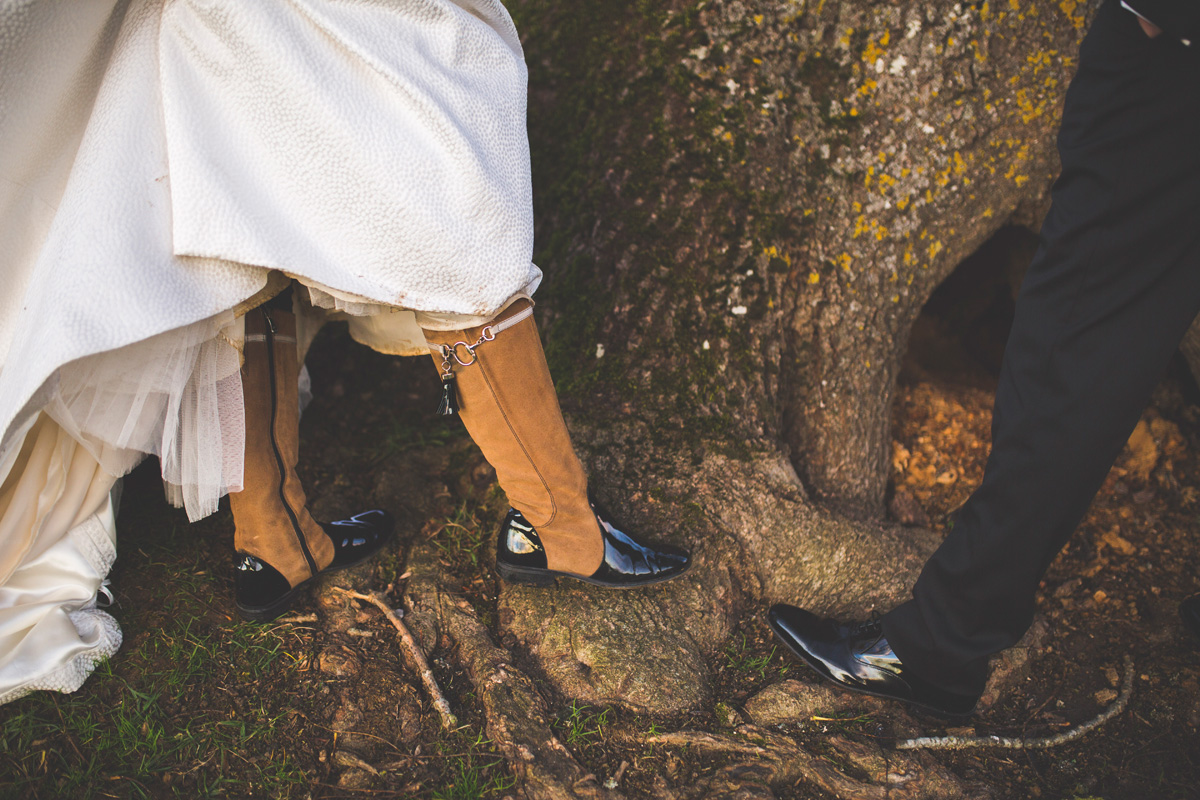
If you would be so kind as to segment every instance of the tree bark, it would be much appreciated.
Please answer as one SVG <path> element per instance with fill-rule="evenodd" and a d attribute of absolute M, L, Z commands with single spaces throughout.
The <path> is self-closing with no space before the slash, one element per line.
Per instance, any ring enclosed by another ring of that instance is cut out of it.
<path fill-rule="evenodd" d="M 910 326 L 930 293 L 960 261 L 1006 222 L 1038 220 L 1058 164 L 1053 144 L 1061 102 L 1085 22 L 1082 3 L 759 2 L 569 3 L 521 0 L 512 6 L 524 36 L 531 76 L 530 124 L 540 225 L 538 257 L 546 269 L 545 301 L 554 374 L 594 425 L 599 415 L 643 420 L 661 447 L 688 448 L 700 441 L 733 449 L 785 452 L 813 496 L 857 513 L 878 517 L 884 505 L 889 404 Z"/>
<path fill-rule="evenodd" d="M 642 590 L 609 593 L 565 579 L 552 588 L 502 587 L 494 632 L 475 621 L 465 604 L 446 604 L 436 576 L 414 554 L 409 597 L 416 639 L 450 648 L 483 699 L 488 731 L 533 797 L 597 797 L 604 791 L 557 742 L 547 723 L 551 697 L 660 715 L 711 711 L 713 665 L 733 632 L 777 599 L 844 616 L 888 607 L 903 597 L 939 537 L 929 531 L 885 524 L 890 405 L 911 325 L 931 293 L 959 263 L 1004 224 L 1038 225 L 1057 166 L 1054 139 L 1063 97 L 1086 21 L 1083 3 L 818 0 L 510 1 L 531 69 L 529 119 L 538 221 L 537 260 L 547 272 L 538 314 L 577 450 L 590 470 L 593 492 L 621 528 L 692 547 L 695 565 L 685 578 Z M 833 757 L 814 756 L 786 737 L 743 725 L 734 736 L 680 730 L 661 739 L 734 759 L 721 773 L 679 797 L 770 797 L 801 780 L 842 796 L 987 796 L 953 777 L 928 754 L 898 759 L 876 745 L 831 742 Z M 805 713 L 837 705 L 836 695 L 814 686 Z"/>
<path fill-rule="evenodd" d="M 903 597 L 938 538 L 926 531 L 883 524 L 891 401 L 910 327 L 934 288 L 1003 224 L 1038 224 L 1057 165 L 1054 141 L 1061 104 L 1086 21 L 1082 4 L 907 2 L 564 2 L 513 0 L 530 70 L 530 130 L 539 225 L 537 259 L 547 272 L 539 311 L 552 368 L 596 494 L 629 529 L 692 546 L 697 562 L 692 577 L 647 591 L 604 595 L 569 585 L 547 593 L 507 587 L 500 600 L 500 623 L 563 696 L 663 713 L 703 707 L 710 697 L 708 661 L 740 622 L 774 599 L 847 614 L 888 607 Z"/>

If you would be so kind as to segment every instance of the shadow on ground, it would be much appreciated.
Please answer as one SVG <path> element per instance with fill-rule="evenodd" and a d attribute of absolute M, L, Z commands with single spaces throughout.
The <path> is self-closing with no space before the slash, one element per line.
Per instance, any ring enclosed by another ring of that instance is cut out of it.
<path fill-rule="evenodd" d="M 119 560 L 112 579 L 126 644 L 73 696 L 39 693 L 0 709 L 0 797 L 124 797 L 501 798 L 508 796 L 816 798 L 851 795 L 843 776 L 879 788 L 879 797 L 953 796 L 958 791 L 1000 798 L 1183 798 L 1200 796 L 1200 650 L 1177 623 L 1176 602 L 1196 588 L 1200 564 L 1200 426 L 1184 380 L 1166 381 L 1081 529 L 1051 569 L 1040 596 L 1041 651 L 986 712 L 957 727 L 873 700 L 823 693 L 823 714 L 801 701 L 816 690 L 813 677 L 777 651 L 756 608 L 749 608 L 712 662 L 712 696 L 686 714 L 664 717 L 559 696 L 511 632 L 492 565 L 492 535 L 506 507 L 490 469 L 461 430 L 432 416 L 438 384 L 428 360 L 379 357 L 334 328 L 322 333 L 309 360 L 317 395 L 303 422 L 302 472 L 316 517 L 327 519 L 376 505 L 399 518 L 400 541 L 379 561 L 337 577 L 338 585 L 385 593 L 390 606 L 417 605 L 408 618 L 460 725 L 444 731 L 389 623 L 372 606 L 356 606 L 326 585 L 270 626 L 242 623 L 232 616 L 232 524 L 227 509 L 193 526 L 164 502 L 153 463 L 128 476 L 119 519 Z M 920 364 L 919 351 L 906 369 L 894 415 L 892 514 L 902 522 L 940 528 L 978 479 L 987 450 L 990 397 L 986 374 L 964 366 L 940 373 Z M 1136 667 L 1132 700 L 1125 712 L 1079 741 L 1050 750 L 978 750 L 893 761 L 886 746 L 898 736 L 946 733 L 1030 737 L 1051 735 L 1092 717 L 1115 699 L 1127 653 Z M 501 714 L 510 694 L 538 711 L 519 723 Z M 821 755 L 854 753 L 856 747 L 875 755 L 821 769 Z M 919 770 L 947 781 L 927 780 L 906 787 L 904 770 Z M 746 763 L 762 763 L 761 793 Z M 936 321 L 914 336 L 939 340 Z"/>

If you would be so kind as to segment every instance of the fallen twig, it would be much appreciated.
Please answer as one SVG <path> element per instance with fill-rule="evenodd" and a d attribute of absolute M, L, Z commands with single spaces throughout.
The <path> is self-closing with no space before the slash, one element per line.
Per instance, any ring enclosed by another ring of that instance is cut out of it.
<path fill-rule="evenodd" d="M 372 603 L 381 610 L 397 630 L 405 647 L 416 665 L 422 681 L 433 705 L 440 715 L 444 730 L 454 730 L 457 726 L 457 721 L 440 689 L 432 672 L 419 647 L 407 627 L 395 612 L 377 592 L 369 595 L 335 586 L 334 589 L 350 597 Z"/>
<path fill-rule="evenodd" d="M 954 736 L 913 738 L 897 742 L 896 749 L 904 750 L 915 749 L 964 749 L 976 747 L 1015 749 L 1049 748 L 1071 741 L 1098 727 L 1125 709 L 1132 693 L 1133 677 L 1133 666 L 1131 657 L 1126 655 L 1124 659 L 1125 676 L 1120 695 L 1109 707 L 1091 720 L 1056 735 L 1029 739 L 993 736 Z"/>

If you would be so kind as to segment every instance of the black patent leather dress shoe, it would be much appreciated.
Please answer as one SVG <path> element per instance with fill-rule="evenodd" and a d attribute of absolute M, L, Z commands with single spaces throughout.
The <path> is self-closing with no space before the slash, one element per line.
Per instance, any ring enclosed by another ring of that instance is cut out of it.
<path fill-rule="evenodd" d="M 237 610 L 244 619 L 262 622 L 271 621 L 286 612 L 300 595 L 318 576 L 352 567 L 373 556 L 392 538 L 394 522 L 390 514 L 381 510 L 370 510 L 346 519 L 320 525 L 332 541 L 334 548 L 334 560 L 315 576 L 293 587 L 277 569 L 263 559 L 239 551 L 235 557 L 235 593 Z"/>
<path fill-rule="evenodd" d="M 785 604 L 777 604 L 768 611 L 768 624 L 787 648 L 822 676 L 844 688 L 871 695 L 900 700 L 952 717 L 968 716 L 973 710 L 980 696 L 966 696 L 946 691 L 923 680 L 905 668 L 888 643 L 877 620 L 843 626 L 834 620 L 820 618 L 804 610 Z"/>
<path fill-rule="evenodd" d="M 536 530 L 517 509 L 510 509 L 500 529 L 497 551 L 497 572 L 505 582 L 547 586 L 558 577 L 566 577 L 609 588 L 628 588 L 648 585 L 668 580 L 683 574 L 691 566 L 690 554 L 685 550 L 667 545 L 645 545 L 596 516 L 604 543 L 604 558 L 596 572 L 589 576 L 548 570 L 545 552 Z"/>
<path fill-rule="evenodd" d="M 1180 616 L 1185 626 L 1189 630 L 1196 636 L 1200 637 L 1200 593 L 1189 597 L 1182 601 L 1179 607 Z"/>

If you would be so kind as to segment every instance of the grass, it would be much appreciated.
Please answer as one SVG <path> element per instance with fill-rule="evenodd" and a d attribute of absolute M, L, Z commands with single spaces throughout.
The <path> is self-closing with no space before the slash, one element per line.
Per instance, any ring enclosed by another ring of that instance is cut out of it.
<path fill-rule="evenodd" d="M 271 628 L 231 620 L 225 612 L 231 601 L 228 583 L 215 577 L 212 567 L 225 545 L 204 534 L 228 524 L 222 517 L 182 531 L 176 525 L 142 525 L 138 515 L 122 518 L 122 560 L 113 576 L 118 603 L 112 610 L 124 629 L 125 642 L 113 660 L 100 664 L 77 693 L 38 692 L 0 707 L 0 798 L 188 798 L 256 795 L 283 798 L 301 794 L 311 778 L 288 751 L 296 745 L 287 688 L 306 657 L 297 651 L 303 642 L 291 627 Z"/>
<path fill-rule="evenodd" d="M 852 733 L 874 737 L 879 736 L 881 732 L 879 720 L 871 715 L 835 712 L 830 715 L 814 715 L 808 720 L 819 733 L 824 734 L 836 733 L 844 735 Z"/>
<path fill-rule="evenodd" d="M 434 790 L 432 797 L 436 800 L 480 800 L 501 795 L 515 786 L 515 779 L 509 775 L 505 760 L 492 749 L 491 742 L 480 733 L 469 734 L 465 728 L 454 732 L 438 746 L 446 761 L 443 776 L 444 787 Z"/>
<path fill-rule="evenodd" d="M 609 709 L 594 709 L 590 706 L 572 701 L 565 713 L 558 721 L 558 727 L 562 730 L 566 745 L 582 749 L 603 740 L 605 729 L 611 722 Z"/>
<path fill-rule="evenodd" d="M 479 567 L 481 558 L 490 538 L 492 527 L 485 525 L 480 516 L 482 509 L 467 501 L 462 501 L 451 517 L 445 520 L 433 533 L 433 542 L 441 555 L 443 563 L 458 569 L 468 566 L 472 572 Z"/>
<path fill-rule="evenodd" d="M 68 695 L 41 691 L 0 707 L 0 800 L 102 798 L 306 797 L 339 777 L 334 753 L 340 747 L 330 715 L 341 705 L 339 681 L 319 672 L 317 655 L 329 642 L 321 633 L 295 624 L 263 625 L 240 622 L 233 613 L 229 560 L 232 520 L 226 509 L 190 527 L 181 523 L 181 513 L 163 507 L 156 473 L 127 484 L 124 513 L 119 521 L 121 559 L 111 576 L 118 603 L 112 610 L 124 630 L 125 642 L 112 661 L 100 664 L 78 692 Z M 516 783 L 505 760 L 476 729 L 466 728 L 449 735 L 418 739 L 435 758 L 409 756 L 409 764 L 381 770 L 372 791 L 407 793 L 407 787 L 422 786 L 414 797 L 448 800 L 496 800 L 511 791 Z M 490 517 L 492 500 L 458 506 L 434 537 L 445 556 L 475 571 L 483 569 L 482 548 L 496 524 Z M 389 655 L 384 642 L 350 642 L 366 658 Z M 386 685 L 363 695 L 358 702 L 391 702 Z M 361 735 L 378 740 L 388 726 L 364 725 Z M 392 748 L 393 757 L 413 748 Z"/>
<path fill-rule="evenodd" d="M 776 646 L 772 645 L 769 652 L 763 653 L 754 651 L 750 646 L 743 632 L 736 641 L 732 640 L 727 644 L 723 652 L 727 668 L 735 672 L 749 676 L 756 675 L 760 680 L 765 678 L 770 664 L 776 653 Z M 786 665 L 780 674 L 785 674 L 787 670 Z"/>
<path fill-rule="evenodd" d="M 99 796 L 148 797 L 222 797 L 236 784 L 239 793 L 254 786 L 270 796 L 285 797 L 307 780 L 305 774 L 289 757 L 276 755 L 282 748 L 276 734 L 278 716 L 248 714 L 246 719 L 223 719 L 202 709 L 183 711 L 147 685 L 155 683 L 153 674 L 134 680 L 116 672 L 110 663 L 101 664 L 84 691 L 66 697 L 40 692 L 8 705 L 0 731 L 0 798 L 85 798 Z M 255 757 L 266 747 L 274 757 Z"/>
<path fill-rule="evenodd" d="M 443 446 L 466 435 L 465 430 L 461 424 L 455 420 L 438 421 L 434 425 L 422 420 L 414 420 L 408 416 L 392 416 L 386 424 L 380 426 L 375 444 L 371 452 L 370 464 L 375 465 L 395 455 L 414 449 L 433 446 Z"/>

